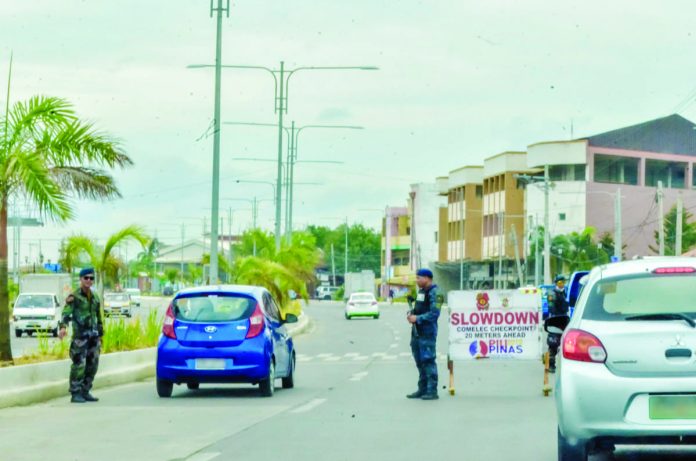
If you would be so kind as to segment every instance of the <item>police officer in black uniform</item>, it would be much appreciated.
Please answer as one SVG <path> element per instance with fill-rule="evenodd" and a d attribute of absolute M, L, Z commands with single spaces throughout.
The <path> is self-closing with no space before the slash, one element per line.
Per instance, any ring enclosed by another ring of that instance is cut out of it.
<path fill-rule="evenodd" d="M 548 293 L 548 298 L 549 319 L 556 317 L 569 317 L 569 304 L 567 300 L 565 285 L 566 279 L 563 275 L 557 275 L 554 280 L 555 286 L 553 290 Z M 547 339 L 547 343 L 549 350 L 549 372 L 553 373 L 556 369 L 556 357 L 561 341 L 561 335 L 554 333 L 548 333 Z"/>
<path fill-rule="evenodd" d="M 437 393 L 438 375 L 436 360 L 436 342 L 438 328 L 437 324 L 443 299 L 439 292 L 437 285 L 433 284 L 433 273 L 428 269 L 418 269 L 416 282 L 419 289 L 416 298 L 408 297 L 409 305 L 412 309 L 408 313 L 407 319 L 412 326 L 411 348 L 414 359 L 419 372 L 418 388 L 416 392 L 406 395 L 411 399 L 434 400 L 439 398 Z"/>

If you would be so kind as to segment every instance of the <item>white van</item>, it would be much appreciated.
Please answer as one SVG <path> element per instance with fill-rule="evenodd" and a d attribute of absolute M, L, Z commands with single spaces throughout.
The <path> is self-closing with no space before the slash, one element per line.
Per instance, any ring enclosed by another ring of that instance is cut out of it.
<path fill-rule="evenodd" d="M 18 295 L 13 308 L 13 316 L 15 336 L 19 338 L 25 332 L 30 336 L 35 332 L 50 332 L 55 337 L 57 337 L 59 324 L 62 313 L 62 308 L 56 296 L 51 293 L 23 293 Z"/>

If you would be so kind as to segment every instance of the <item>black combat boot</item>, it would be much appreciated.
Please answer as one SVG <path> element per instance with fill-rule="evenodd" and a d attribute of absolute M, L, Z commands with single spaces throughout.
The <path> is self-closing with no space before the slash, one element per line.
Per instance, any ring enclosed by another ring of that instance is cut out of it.
<path fill-rule="evenodd" d="M 72 394 L 71 403 L 86 403 L 86 401 L 84 397 L 80 394 L 76 393 L 74 394 Z"/>
<path fill-rule="evenodd" d="M 424 395 L 424 391 L 420 390 L 417 391 L 407 395 L 406 397 L 409 399 L 416 399 L 420 398 Z"/>
<path fill-rule="evenodd" d="M 89 392 L 85 392 L 87 393 L 83 393 L 82 396 L 86 402 L 98 402 L 99 400 L 100 399 L 95 397 Z"/>
<path fill-rule="evenodd" d="M 423 394 L 421 397 L 422 400 L 435 400 L 439 399 L 437 392 L 430 392 Z"/>

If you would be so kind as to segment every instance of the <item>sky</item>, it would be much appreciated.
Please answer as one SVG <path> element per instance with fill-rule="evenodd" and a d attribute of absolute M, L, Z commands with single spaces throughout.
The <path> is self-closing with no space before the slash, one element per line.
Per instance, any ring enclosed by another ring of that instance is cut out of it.
<path fill-rule="evenodd" d="M 300 71 L 290 79 L 287 125 L 362 125 L 363 130 L 305 129 L 299 137 L 298 160 L 330 160 L 342 163 L 297 163 L 295 171 L 295 229 L 311 224 L 334 226 L 346 219 L 378 229 L 384 206 L 405 206 L 411 183 L 431 182 L 459 166 L 481 164 L 485 158 L 507 150 L 523 150 L 531 143 L 591 135 L 675 113 L 696 121 L 696 106 L 688 97 L 696 88 L 696 2 L 673 1 L 464 0 L 234 0 L 228 18 L 223 18 L 222 59 L 224 64 L 291 68 L 310 66 L 378 66 L 378 71 Z M 182 239 L 199 238 L 210 215 L 213 138 L 209 129 L 213 116 L 214 70 L 186 68 L 190 64 L 215 63 L 215 24 L 208 0 L 123 0 L 108 2 L 93 0 L 0 0 L 0 82 L 5 82 L 11 51 L 14 59 L 10 104 L 37 94 L 63 97 L 73 103 L 79 116 L 120 140 L 135 166 L 114 173 L 124 198 L 104 203 L 74 200 L 75 220 L 22 229 L 21 260 L 37 261 L 40 246 L 45 259 L 57 260 L 60 239 L 79 232 L 101 240 L 125 225 L 139 224 L 166 243 L 175 244 Z M 277 128 L 227 125 L 221 129 L 221 205 L 226 233 L 228 210 L 233 209 L 233 232 L 251 227 L 250 198 L 259 198 L 259 226 L 273 228 L 272 185 L 242 181 L 276 181 Z M 277 123 L 271 74 L 258 70 L 223 69 L 221 121 Z M 37 215 L 20 200 L 24 216 Z M 121 249 L 134 257 L 136 246 Z"/>

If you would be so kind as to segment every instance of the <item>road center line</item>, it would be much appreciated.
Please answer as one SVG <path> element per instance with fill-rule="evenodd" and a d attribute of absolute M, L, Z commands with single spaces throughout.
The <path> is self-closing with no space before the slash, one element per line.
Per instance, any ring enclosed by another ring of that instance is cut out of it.
<path fill-rule="evenodd" d="M 350 381 L 359 381 L 366 377 L 368 374 L 368 372 L 364 371 L 363 372 L 359 372 L 354 374 L 350 379 Z"/>
<path fill-rule="evenodd" d="M 310 411 L 316 407 L 326 402 L 328 400 L 326 399 L 314 399 L 309 402 L 303 405 L 292 410 L 291 409 L 291 413 L 302 413 Z"/>

